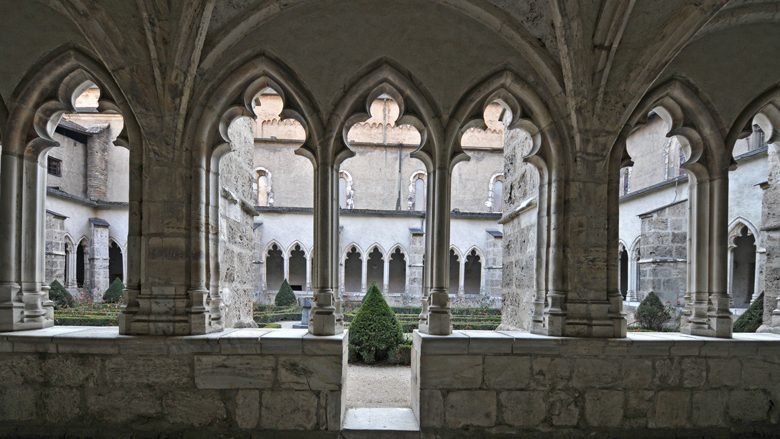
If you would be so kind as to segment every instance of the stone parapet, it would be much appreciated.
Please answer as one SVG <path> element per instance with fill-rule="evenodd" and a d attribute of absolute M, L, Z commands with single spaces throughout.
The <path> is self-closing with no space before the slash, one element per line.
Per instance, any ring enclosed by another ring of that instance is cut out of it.
<path fill-rule="evenodd" d="M 555 437 L 582 437 L 602 433 L 611 437 L 645 437 L 649 434 L 659 437 L 691 434 L 697 437 L 716 435 L 776 434 L 780 420 L 780 334 L 738 334 L 727 340 L 672 333 L 629 333 L 626 339 L 585 339 L 542 336 L 512 331 L 455 331 L 449 336 L 437 336 L 415 333 L 412 354 L 412 405 L 425 436 L 456 437 L 466 428 L 475 438 L 494 434 L 512 437 L 546 434 Z"/>
<path fill-rule="evenodd" d="M 0 391 L 0 437 L 36 436 L 47 437 L 77 436 L 104 437 L 234 437 L 264 436 L 270 432 L 299 437 L 337 437 L 342 417 L 347 338 L 345 334 L 325 337 L 310 336 L 306 330 L 231 329 L 207 335 L 179 337 L 119 336 L 117 327 L 53 327 L 47 329 L 0 334 L 0 374 L 3 378 Z"/>

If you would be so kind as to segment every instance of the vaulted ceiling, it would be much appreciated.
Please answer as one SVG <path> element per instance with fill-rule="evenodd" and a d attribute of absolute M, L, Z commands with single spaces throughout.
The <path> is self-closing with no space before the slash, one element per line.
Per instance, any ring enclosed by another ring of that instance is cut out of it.
<path fill-rule="evenodd" d="M 62 46 L 79 47 L 101 61 L 123 89 L 135 113 L 176 118 L 174 137 L 200 93 L 237 65 L 258 54 L 270 55 L 284 64 L 308 88 L 324 113 L 334 105 L 340 94 L 362 69 L 379 59 L 389 59 L 406 69 L 446 115 L 465 92 L 492 72 L 510 68 L 537 89 L 563 123 L 567 124 L 580 151 L 597 153 L 617 134 L 644 94 L 655 85 L 674 77 L 687 81 L 713 109 L 726 130 L 753 97 L 780 81 L 780 5 L 773 1 L 680 0 L 523 1 L 505 0 L 264 0 L 198 0 L 175 2 L 159 0 L 51 0 L 19 1 L 4 0 L 0 2 L 0 95 L 9 107 L 16 87 L 39 61 Z"/>

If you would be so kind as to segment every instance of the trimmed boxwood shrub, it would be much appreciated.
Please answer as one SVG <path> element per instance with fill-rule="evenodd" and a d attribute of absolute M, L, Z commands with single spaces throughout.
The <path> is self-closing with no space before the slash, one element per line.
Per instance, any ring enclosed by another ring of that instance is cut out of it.
<path fill-rule="evenodd" d="M 107 303 L 120 303 L 122 299 L 122 294 L 125 287 L 122 281 L 117 277 L 113 281 L 105 292 L 103 296 L 103 301 Z"/>
<path fill-rule="evenodd" d="M 635 317 L 641 328 L 656 331 L 661 331 L 663 324 L 671 319 L 671 315 L 669 311 L 662 303 L 658 297 L 654 292 L 650 292 L 640 304 L 636 312 Z"/>
<path fill-rule="evenodd" d="M 297 300 L 295 295 L 286 278 L 282 283 L 278 292 L 275 298 L 275 305 L 281 307 L 285 307 L 292 306 L 297 304 Z"/>
<path fill-rule="evenodd" d="M 764 307 L 764 295 L 762 292 L 759 296 L 739 318 L 734 323 L 733 332 L 755 332 L 762 323 Z"/>
<path fill-rule="evenodd" d="M 49 295 L 49 299 L 53 301 L 55 305 L 55 309 L 66 308 L 73 307 L 75 303 L 74 299 L 70 293 L 65 289 L 63 285 L 56 280 L 54 280 L 50 285 Z"/>
<path fill-rule="evenodd" d="M 368 363 L 385 360 L 396 352 L 399 346 L 404 341 L 401 327 L 393 311 L 388 305 L 376 284 L 372 284 L 363 300 L 363 303 L 349 326 L 349 345 L 352 359 Z"/>

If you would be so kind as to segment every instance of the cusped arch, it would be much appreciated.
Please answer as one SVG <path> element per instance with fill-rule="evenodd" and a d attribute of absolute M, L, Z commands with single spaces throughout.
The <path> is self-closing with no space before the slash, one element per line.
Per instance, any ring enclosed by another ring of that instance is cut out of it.
<path fill-rule="evenodd" d="M 371 253 L 374 249 L 378 249 L 383 259 L 388 255 L 388 254 L 380 243 L 374 243 L 367 247 L 367 254 L 371 254 Z"/>
<path fill-rule="evenodd" d="M 365 258 L 366 254 L 360 245 L 354 242 L 352 242 L 344 247 L 344 250 L 341 255 L 342 263 L 345 261 L 349 254 L 352 250 L 354 248 L 359 255 L 361 260 Z"/>
<path fill-rule="evenodd" d="M 457 256 L 459 261 L 462 261 L 463 259 L 463 253 L 459 250 L 457 246 L 453 245 L 450 245 L 450 251 L 453 251 L 456 256 Z"/>
<path fill-rule="evenodd" d="M 429 92 L 422 88 L 419 81 L 414 80 L 410 72 L 404 70 L 393 61 L 386 58 L 381 58 L 369 64 L 356 75 L 338 101 L 326 125 L 326 142 L 327 157 L 337 164 L 354 155 L 347 135 L 350 128 L 357 123 L 370 119 L 370 105 L 379 96 L 386 95 L 395 101 L 399 108 L 399 118 L 395 125 L 410 125 L 419 131 L 421 139 L 420 144 L 412 156 L 423 161 L 429 170 L 432 165 L 432 158 L 441 139 L 441 126 L 439 122 L 439 112 Z"/>
<path fill-rule="evenodd" d="M 780 140 L 780 85 L 775 85 L 761 93 L 743 108 L 728 132 L 726 139 L 726 144 L 729 150 L 733 150 L 737 140 L 745 137 L 752 132 L 752 126 L 755 122 L 764 132 L 766 137 L 765 140 L 767 144 L 777 144 Z"/>
<path fill-rule="evenodd" d="M 758 242 L 758 233 L 759 229 L 754 226 L 750 221 L 742 217 L 738 217 L 731 221 L 728 228 L 729 245 L 734 245 L 734 240 L 741 235 L 742 227 L 747 228 L 749 235 L 752 235 Z"/>
<path fill-rule="evenodd" d="M 396 250 L 399 250 L 400 252 L 405 258 L 408 257 L 408 254 L 404 247 L 399 243 L 395 243 L 389 250 L 389 255 L 395 254 Z"/>
<path fill-rule="evenodd" d="M 310 253 L 302 242 L 298 240 L 294 240 L 287 248 L 285 252 L 284 253 L 287 258 L 291 257 L 292 253 L 292 251 L 294 251 L 296 246 L 299 246 L 300 250 L 304 252 L 304 258 L 308 258 Z"/>

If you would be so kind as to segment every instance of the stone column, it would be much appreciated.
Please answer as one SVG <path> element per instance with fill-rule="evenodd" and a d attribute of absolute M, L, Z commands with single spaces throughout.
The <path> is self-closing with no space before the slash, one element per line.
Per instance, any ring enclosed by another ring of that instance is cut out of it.
<path fill-rule="evenodd" d="M 711 220 L 709 258 L 708 262 L 711 269 L 709 273 L 710 298 L 713 307 L 707 311 L 714 337 L 731 337 L 733 324 L 729 307 L 730 300 L 727 290 L 728 217 L 728 175 L 726 171 L 725 175 L 716 176 L 710 183 L 712 203 L 710 213 Z"/>
<path fill-rule="evenodd" d="M 305 291 L 307 292 L 311 291 L 311 275 L 312 261 L 311 259 L 307 254 L 306 259 L 306 272 Z"/>
<path fill-rule="evenodd" d="M 76 275 L 76 247 L 71 247 L 69 254 L 67 255 L 68 261 L 67 268 L 68 272 L 67 277 L 68 278 L 67 285 L 65 285 L 68 290 L 77 288 Z"/>
<path fill-rule="evenodd" d="M 289 267 L 290 255 L 286 253 L 283 257 L 283 273 L 284 279 L 289 281 Z"/>
<path fill-rule="evenodd" d="M 736 246 L 730 242 L 728 246 L 727 265 L 728 269 L 727 276 L 727 291 L 730 298 L 733 298 L 733 281 L 734 261 L 734 250 Z M 730 306 L 733 306 L 733 299 L 730 302 Z"/>
<path fill-rule="evenodd" d="M 367 291 L 367 267 L 368 255 L 363 253 L 361 261 L 361 291 L 364 295 Z"/>
<path fill-rule="evenodd" d="M 426 332 L 433 335 L 449 335 L 452 331 L 449 292 L 449 265 L 450 231 L 451 171 L 449 163 L 436 165 L 428 175 L 429 195 L 427 202 L 427 218 L 430 218 L 426 241 L 426 267 L 429 273 L 430 285 L 428 297 L 428 314 Z"/>
<path fill-rule="evenodd" d="M 458 267 L 459 273 L 458 284 L 459 282 L 458 289 L 458 296 L 463 296 L 465 293 L 465 287 L 464 289 L 465 281 L 465 260 L 466 256 L 465 255 L 459 260 Z"/>
<path fill-rule="evenodd" d="M 389 291 L 389 265 L 391 254 L 386 254 L 383 259 L 383 291 L 386 295 Z"/>
<path fill-rule="evenodd" d="M 18 228 L 17 217 L 17 204 L 18 190 L 17 186 L 18 174 L 18 158 L 10 153 L 10 145 L 4 143 L 0 160 L 0 201 L 2 205 L 0 209 L 0 331 L 12 331 L 17 329 L 23 318 L 23 304 L 19 295 L 20 289 L 19 280 L 17 276 L 17 266 L 18 262 L 16 257 Z"/>
<path fill-rule="evenodd" d="M 85 274 L 89 281 L 89 292 L 95 301 L 101 301 L 103 296 L 109 285 L 109 256 L 108 252 L 109 248 L 109 223 L 102 219 L 98 218 L 90 218 L 90 231 L 89 248 L 87 252 L 89 260 L 89 271 Z"/>
<path fill-rule="evenodd" d="M 315 165 L 314 174 L 314 261 L 313 298 L 314 302 L 309 323 L 309 332 L 314 335 L 333 335 L 343 333 L 341 318 L 338 314 L 336 297 L 338 285 L 339 228 L 338 213 L 338 167 L 331 163 L 321 161 Z"/>
<path fill-rule="evenodd" d="M 62 285 L 65 285 L 66 269 L 67 265 L 65 261 L 66 257 L 64 237 L 64 222 L 66 217 L 60 214 L 46 210 L 46 222 L 45 245 L 46 256 L 45 269 L 45 284 L 50 284 L 55 280 L 59 281 Z"/>

